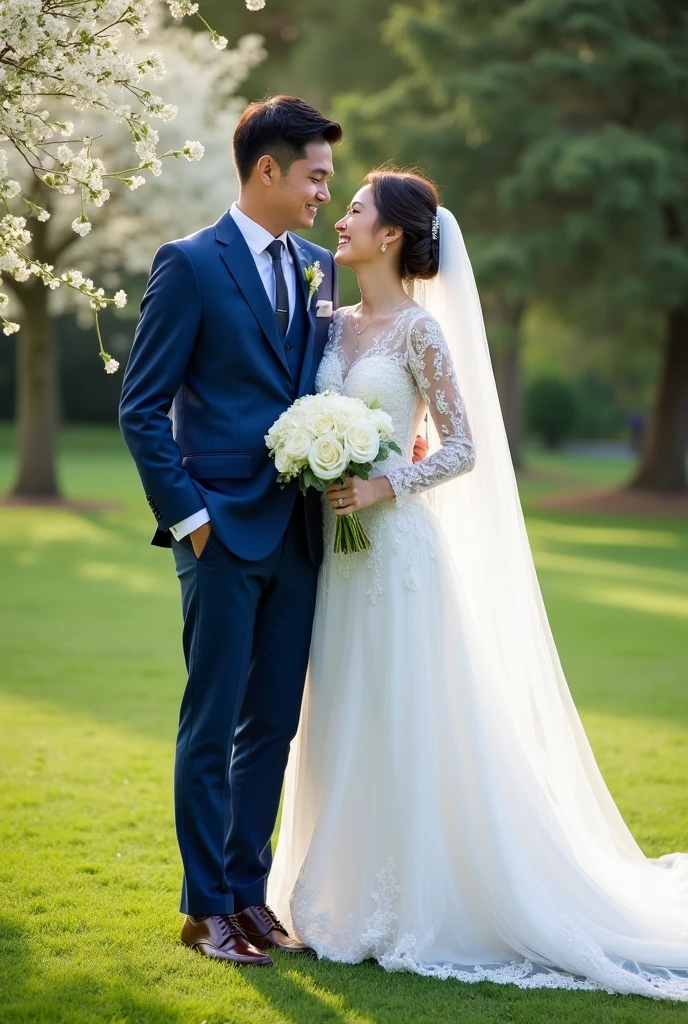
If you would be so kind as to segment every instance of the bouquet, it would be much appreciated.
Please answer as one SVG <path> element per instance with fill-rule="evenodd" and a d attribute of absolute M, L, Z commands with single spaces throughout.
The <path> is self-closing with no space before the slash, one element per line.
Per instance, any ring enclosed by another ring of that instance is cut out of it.
<path fill-rule="evenodd" d="M 376 399 L 367 406 L 362 400 L 328 392 L 300 398 L 278 418 L 265 437 L 270 456 L 274 458 L 278 474 L 277 481 L 282 487 L 296 479 L 303 494 L 311 487 L 321 492 L 334 483 L 343 483 L 348 474 L 368 480 L 374 463 L 384 461 L 392 450 L 402 455 L 400 447 L 390 439 L 394 429 L 391 417 L 380 408 Z M 370 544 L 357 514 L 353 512 L 337 517 L 334 550 L 338 553 L 353 553 L 369 548 Z"/>

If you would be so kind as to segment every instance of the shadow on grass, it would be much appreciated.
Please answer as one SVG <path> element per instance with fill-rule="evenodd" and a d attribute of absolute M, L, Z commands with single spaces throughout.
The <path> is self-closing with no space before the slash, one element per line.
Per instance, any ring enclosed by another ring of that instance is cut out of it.
<path fill-rule="evenodd" d="M 0 1024 L 101 1024 L 105 1021 L 128 1022 L 132 1024 L 177 1024 L 189 1019 L 174 1003 L 174 999 L 166 1000 L 151 994 L 146 977 L 127 971 L 125 976 L 101 977 L 72 965 L 64 957 L 64 978 L 56 982 L 54 959 L 51 965 L 51 977 L 42 970 L 40 949 L 30 955 L 24 934 L 17 925 L 0 915 L 0 974 L 3 978 L 0 1011 Z"/>

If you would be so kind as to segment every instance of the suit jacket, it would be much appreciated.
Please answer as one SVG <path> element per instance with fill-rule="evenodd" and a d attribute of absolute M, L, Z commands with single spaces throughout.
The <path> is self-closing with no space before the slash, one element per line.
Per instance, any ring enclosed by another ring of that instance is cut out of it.
<path fill-rule="evenodd" d="M 164 244 L 156 253 L 123 383 L 119 420 L 124 438 L 135 461 L 158 526 L 152 544 L 170 546 L 169 527 L 207 506 L 212 526 L 222 543 L 242 559 L 258 560 L 273 552 L 286 528 L 299 490 L 294 481 L 282 489 L 276 484 L 276 471 L 263 437 L 277 418 L 296 398 L 314 391 L 315 375 L 326 343 L 330 319 L 316 316 L 317 299 L 331 300 L 333 310 L 337 305 L 335 260 L 330 252 L 290 233 L 288 240 L 296 271 L 296 303 L 301 302 L 306 333 L 299 379 L 293 377 L 276 317 L 244 237 L 228 211 L 215 224 L 187 237 Z M 310 491 L 306 500 L 306 527 L 311 558 L 316 565 L 323 558 L 320 495 Z M 303 272 L 318 259 L 325 277 L 306 314 L 308 289 Z"/>

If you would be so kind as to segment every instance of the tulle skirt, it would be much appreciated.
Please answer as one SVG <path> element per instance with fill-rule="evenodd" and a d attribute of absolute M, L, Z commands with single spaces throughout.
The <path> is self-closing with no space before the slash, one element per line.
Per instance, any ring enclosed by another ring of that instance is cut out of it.
<path fill-rule="evenodd" d="M 655 860 L 646 859 L 626 828 L 602 782 L 580 727 L 569 762 L 586 766 L 585 786 L 578 771 L 566 771 L 566 751 L 553 761 L 546 738 L 521 734 L 515 710 L 498 699 L 499 688 L 480 685 L 495 665 L 484 650 L 461 586 L 460 572 L 427 499 L 414 496 L 401 508 L 388 501 L 360 515 L 373 543 L 371 551 L 349 556 L 327 555 L 321 573 L 307 687 L 299 732 L 291 750 L 280 837 L 268 890 L 269 902 L 290 927 L 323 957 L 350 964 L 373 958 L 386 969 L 472 982 L 484 979 L 526 987 L 597 989 L 688 1001 L 688 856 L 676 854 Z M 327 505 L 325 543 L 330 549 L 334 519 Z M 561 713 L 569 721 L 574 713 L 563 693 Z"/>

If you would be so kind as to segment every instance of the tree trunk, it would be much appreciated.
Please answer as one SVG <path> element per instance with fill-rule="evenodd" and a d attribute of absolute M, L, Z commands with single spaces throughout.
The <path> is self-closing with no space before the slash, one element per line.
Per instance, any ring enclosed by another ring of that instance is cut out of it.
<path fill-rule="evenodd" d="M 58 422 L 59 385 L 57 356 L 48 309 L 48 289 L 35 278 L 21 288 L 22 305 L 21 328 L 17 336 L 18 353 L 17 364 L 17 409 L 16 413 L 18 473 L 12 494 L 19 497 L 32 498 L 55 498 L 60 496 L 56 470 L 56 438 Z M 20 293 L 20 285 L 15 290 Z"/>
<path fill-rule="evenodd" d="M 504 420 L 514 470 L 522 468 L 522 459 L 521 454 L 522 438 L 523 401 L 520 350 L 520 345 L 514 345 L 499 352 L 497 361 L 498 367 L 497 380 L 500 403 Z"/>
<path fill-rule="evenodd" d="M 522 469 L 523 398 L 521 364 L 521 324 L 524 308 L 523 304 L 501 300 L 487 306 L 491 313 L 489 332 L 492 345 L 494 371 L 502 414 L 504 421 L 513 465 L 515 470 Z"/>
<path fill-rule="evenodd" d="M 638 468 L 629 486 L 632 489 L 654 491 L 664 493 L 688 493 L 688 481 L 686 473 L 686 458 L 688 454 L 688 305 L 669 313 L 667 320 L 667 336 L 654 408 Z"/>

